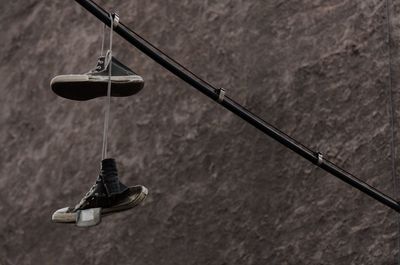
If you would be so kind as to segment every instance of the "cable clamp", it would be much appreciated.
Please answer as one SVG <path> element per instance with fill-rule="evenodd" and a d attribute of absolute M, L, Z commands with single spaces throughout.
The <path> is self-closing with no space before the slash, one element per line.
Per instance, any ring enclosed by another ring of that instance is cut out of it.
<path fill-rule="evenodd" d="M 223 101 L 225 97 L 226 92 L 224 88 L 218 88 L 220 89 L 216 89 L 218 90 L 216 91 L 218 95 L 218 102 L 221 102 L 219 103 L 223 102 Z"/>
<path fill-rule="evenodd" d="M 317 163 L 318 165 L 322 165 L 324 157 L 323 159 L 323 157 L 322 153 L 318 152 L 317 152 L 316 156 L 317 154 Z"/>
<path fill-rule="evenodd" d="M 120 19 L 118 14 L 117 13 L 113 13 L 112 15 L 113 21 L 113 29 L 116 29 L 119 25 L 119 23 Z"/>

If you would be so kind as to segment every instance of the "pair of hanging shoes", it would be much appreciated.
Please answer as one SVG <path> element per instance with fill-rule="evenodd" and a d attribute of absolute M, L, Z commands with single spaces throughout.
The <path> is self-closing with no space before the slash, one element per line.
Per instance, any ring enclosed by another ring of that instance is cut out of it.
<path fill-rule="evenodd" d="M 66 207 L 59 209 L 52 214 L 52 222 L 63 223 L 75 223 L 79 226 L 90 226 L 97 225 L 100 221 L 102 216 L 121 211 L 127 210 L 138 205 L 146 198 L 148 191 L 146 187 L 140 185 L 129 187 L 126 186 L 119 181 L 115 160 L 111 158 L 107 159 L 104 159 L 101 164 L 101 171 L 95 183 L 91 188 L 75 207 Z"/>
<path fill-rule="evenodd" d="M 52 222 L 69 223 L 75 222 L 77 226 L 81 226 L 85 227 L 99 224 L 103 215 L 109 214 L 114 212 L 126 210 L 140 204 L 146 197 L 148 193 L 147 189 L 143 186 L 139 186 L 127 187 L 119 181 L 115 160 L 110 158 L 102 161 L 100 174 L 95 183 L 92 187 L 75 207 L 65 207 L 54 212 L 52 216 Z M 75 75 L 63 75 L 57 76 L 52 79 L 50 84 L 53 91 L 58 95 L 65 98 L 73 100 L 83 101 L 105 96 L 122 97 L 130 96 L 136 94 L 143 88 L 144 84 L 143 78 L 138 75 L 126 66 L 112 56 L 112 37 L 113 27 L 111 27 L 110 36 L 110 47 L 105 57 L 100 55 L 96 68 L 85 74 Z M 103 140 L 103 158 L 107 153 Z M 107 135 L 106 130 L 108 122 L 105 122 L 105 140 Z M 104 44 L 104 34 L 103 38 L 102 51 Z"/>
<path fill-rule="evenodd" d="M 107 56 L 100 56 L 96 68 L 85 74 L 59 75 L 52 79 L 50 84 L 54 93 L 61 97 L 73 100 L 82 101 L 93 99 L 99 97 L 107 96 L 107 91 L 109 79 L 111 79 L 111 83 L 112 87 L 111 94 L 112 97 L 125 97 L 133 95 L 139 92 L 144 87 L 144 79 L 115 58 Z M 111 66 L 111 76 L 109 76 L 109 69 Z"/>

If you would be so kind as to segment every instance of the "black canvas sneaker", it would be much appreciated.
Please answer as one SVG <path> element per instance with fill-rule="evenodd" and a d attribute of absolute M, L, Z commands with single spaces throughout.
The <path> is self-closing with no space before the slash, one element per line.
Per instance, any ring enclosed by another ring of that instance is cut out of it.
<path fill-rule="evenodd" d="M 146 187 L 140 185 L 131 187 L 127 187 L 118 180 L 118 178 L 115 160 L 110 158 L 103 160 L 100 174 L 96 182 L 92 187 L 75 207 L 67 207 L 59 209 L 53 213 L 51 221 L 65 223 L 76 222 L 78 212 L 84 210 L 95 208 L 101 208 L 101 215 L 106 215 L 114 212 L 126 210 L 138 205 L 146 198 L 148 191 Z"/>
<path fill-rule="evenodd" d="M 105 59 L 109 56 L 100 56 L 96 68 L 85 74 L 60 75 L 53 78 L 50 84 L 52 89 L 58 96 L 73 100 L 84 101 L 99 97 L 107 96 L 107 92 L 109 77 L 109 68 L 111 63 L 111 83 L 112 81 L 111 94 L 112 97 L 125 97 L 133 95 L 139 92 L 144 87 L 144 81 L 142 77 L 138 75 L 112 56 L 110 61 Z"/>

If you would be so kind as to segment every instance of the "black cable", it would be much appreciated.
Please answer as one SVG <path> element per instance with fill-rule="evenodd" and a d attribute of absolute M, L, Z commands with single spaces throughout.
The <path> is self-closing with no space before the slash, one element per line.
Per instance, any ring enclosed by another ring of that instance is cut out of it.
<path fill-rule="evenodd" d="M 400 213 L 400 204 L 395 200 L 359 179 L 354 176 L 323 157 L 322 154 L 313 151 L 303 145 L 251 112 L 225 95 L 221 100 L 220 90 L 201 79 L 153 45 L 123 24 L 121 23 L 115 28 L 115 32 L 138 49 L 175 75 L 238 116 L 264 133 L 311 162 L 345 182 L 394 210 Z M 74 0 L 104 23 L 110 27 L 111 22 L 107 12 L 90 0 Z"/>

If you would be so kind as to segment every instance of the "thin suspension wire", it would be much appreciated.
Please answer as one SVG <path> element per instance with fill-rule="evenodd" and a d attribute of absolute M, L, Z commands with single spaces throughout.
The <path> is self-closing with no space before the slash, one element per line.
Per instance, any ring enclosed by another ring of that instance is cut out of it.
<path fill-rule="evenodd" d="M 395 137 L 395 111 L 393 99 L 393 88 L 392 65 L 392 60 L 391 37 L 391 25 L 389 4 L 389 0 L 386 0 L 386 7 L 387 29 L 387 34 L 388 56 L 388 70 L 389 74 L 388 79 L 388 86 L 389 106 L 389 110 L 391 134 L 391 138 L 390 145 L 392 177 L 394 185 L 393 186 L 394 191 L 393 192 L 395 198 L 397 197 L 399 186 L 398 180 L 396 172 L 396 160 Z M 396 243 L 396 247 L 400 250 L 400 217 L 396 215 L 397 221 L 398 231 Z M 397 264 L 400 264 L 400 252 L 397 255 Z"/>
<path fill-rule="evenodd" d="M 101 47 L 100 56 L 103 56 L 104 51 L 105 37 L 105 33 L 106 25 L 104 24 L 102 28 L 102 42 Z"/>
<path fill-rule="evenodd" d="M 103 160 L 108 157 L 107 156 L 108 135 L 109 121 L 110 114 L 111 98 L 111 84 L 112 62 L 112 46 L 113 40 L 114 22 L 113 17 L 110 13 L 111 19 L 110 35 L 109 40 L 109 49 L 106 55 L 105 61 L 109 68 L 108 79 L 107 90 L 106 105 L 104 121 L 103 141 L 102 154 L 102 160 Z"/>

